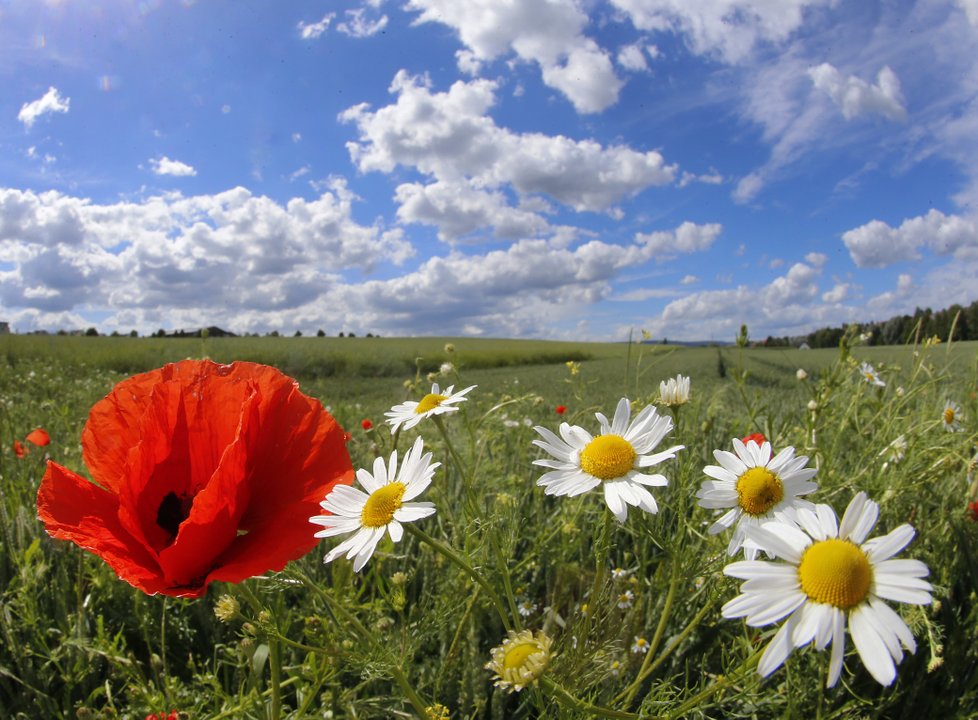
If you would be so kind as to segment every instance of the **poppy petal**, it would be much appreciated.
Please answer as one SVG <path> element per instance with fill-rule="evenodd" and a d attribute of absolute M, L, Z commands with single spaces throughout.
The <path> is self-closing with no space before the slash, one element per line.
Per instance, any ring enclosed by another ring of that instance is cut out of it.
<path fill-rule="evenodd" d="M 148 594 L 153 594 L 162 590 L 163 584 L 156 561 L 142 544 L 128 533 L 118 519 L 118 502 L 115 496 L 68 469 L 49 461 L 38 492 L 37 512 L 50 537 L 70 541 L 102 558 L 121 578 Z"/>
<path fill-rule="evenodd" d="M 49 434 L 42 428 L 38 428 L 28 433 L 25 439 L 36 446 L 41 447 L 49 445 L 51 440 Z"/>

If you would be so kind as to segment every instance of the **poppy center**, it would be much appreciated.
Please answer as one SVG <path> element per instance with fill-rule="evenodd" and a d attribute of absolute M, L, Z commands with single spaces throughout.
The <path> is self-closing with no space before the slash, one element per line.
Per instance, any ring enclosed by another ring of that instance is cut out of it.
<path fill-rule="evenodd" d="M 361 512 L 361 526 L 371 528 L 384 527 L 392 521 L 394 514 L 402 505 L 402 500 L 406 487 L 403 483 L 394 482 L 381 487 L 373 492 L 367 499 Z"/>
<path fill-rule="evenodd" d="M 163 499 L 158 507 L 156 521 L 158 525 L 169 533 L 171 537 L 175 537 L 178 533 L 181 523 L 188 518 L 193 501 L 193 497 L 179 496 L 171 490 Z"/>
<path fill-rule="evenodd" d="M 948 425 L 953 424 L 955 419 L 955 409 L 949 407 L 944 410 L 943 416 L 944 418 L 944 423 Z"/>
<path fill-rule="evenodd" d="M 447 399 L 447 396 L 433 393 L 429 393 L 423 397 L 415 409 L 415 414 L 422 414 L 438 407 L 441 403 Z"/>
<path fill-rule="evenodd" d="M 581 451 L 580 456 L 581 469 L 591 475 L 605 481 L 616 479 L 626 475 L 635 465 L 636 453 L 631 443 L 617 435 L 608 434 L 600 436 L 594 439 Z"/>
<path fill-rule="evenodd" d="M 784 498 L 783 484 L 779 477 L 764 467 L 751 467 L 738 478 L 736 485 L 740 506 L 746 514 L 757 516 L 765 514 Z"/>
<path fill-rule="evenodd" d="M 798 572 L 801 588 L 813 601 L 832 605 L 843 610 L 856 606 L 868 595 L 873 577 L 872 567 L 865 553 L 853 543 L 840 539 L 833 538 L 813 543 L 805 552 L 798 567 Z"/>

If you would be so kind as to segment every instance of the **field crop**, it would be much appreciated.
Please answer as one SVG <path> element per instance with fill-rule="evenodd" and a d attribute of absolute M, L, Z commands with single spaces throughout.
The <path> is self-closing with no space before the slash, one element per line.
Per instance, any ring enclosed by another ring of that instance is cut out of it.
<path fill-rule="evenodd" d="M 423 338 L 240 338 L 196 340 L 5 336 L 0 341 L 0 710 L 2 718 L 444 718 L 978 718 L 978 570 L 978 480 L 978 342 L 867 349 L 850 337 L 840 351 Z M 439 466 L 419 501 L 433 502 L 436 514 L 408 524 L 397 544 L 385 537 L 359 573 L 342 557 L 324 565 L 323 556 L 347 536 L 330 537 L 284 569 L 235 584 L 215 582 L 199 600 L 146 594 L 120 580 L 105 561 L 71 543 L 50 538 L 36 515 L 36 495 L 49 460 L 91 478 L 82 456 L 82 429 L 91 407 L 124 378 L 180 359 L 205 357 L 266 363 L 296 378 L 303 392 L 321 401 L 346 430 L 353 467 L 371 469 L 396 446 L 402 457 L 418 435 Z M 841 680 L 827 689 L 831 651 L 803 643 L 764 679 L 756 667 L 784 620 L 750 624 L 721 610 L 740 594 L 743 581 L 723 572 L 745 554 L 727 555 L 731 532 L 708 532 L 720 513 L 699 505 L 705 467 L 717 464 L 714 450 L 733 450 L 732 441 L 754 433 L 808 458 L 819 487 L 806 498 L 832 507 L 839 517 L 860 490 L 880 505 L 874 538 L 909 523 L 917 534 L 896 557 L 926 563 L 933 603 L 885 601 L 911 631 L 916 651 L 856 648 L 848 631 Z M 685 446 L 649 470 L 666 476 L 669 485 L 650 487 L 658 513 L 629 506 L 625 523 L 615 521 L 600 487 L 574 496 L 547 495 L 537 481 L 549 469 L 532 464 L 551 456 L 531 442 L 565 422 L 598 434 L 597 411 L 611 418 L 621 397 L 630 398 L 632 419 L 649 404 L 675 424 L 656 450 Z M 423 399 L 435 383 L 460 389 L 475 385 L 454 413 L 425 418 L 415 427 L 392 435 L 383 414 L 396 404 Z M 517 693 L 496 685 L 489 664 L 509 632 L 531 631 L 497 652 L 497 667 L 522 667 L 532 649 L 548 657 Z M 901 654 L 893 684 L 883 685 L 869 673 L 862 652 Z M 659 383 L 681 374 L 691 378 L 690 401 L 672 408 L 661 403 Z M 37 427 L 49 433 L 50 445 L 36 445 L 26 438 Z M 870 363 L 884 385 L 868 382 L 863 362 Z"/>

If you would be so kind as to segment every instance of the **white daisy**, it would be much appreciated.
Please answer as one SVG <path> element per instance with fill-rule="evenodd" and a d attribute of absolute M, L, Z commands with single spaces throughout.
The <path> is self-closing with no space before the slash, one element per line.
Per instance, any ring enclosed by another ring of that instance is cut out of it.
<path fill-rule="evenodd" d="M 373 473 L 359 468 L 355 476 L 367 494 L 354 487 L 345 485 L 336 485 L 319 505 L 330 514 L 313 516 L 309 521 L 326 528 L 315 533 L 316 538 L 329 537 L 353 532 L 354 535 L 333 548 L 325 557 L 326 564 L 345 553 L 348 559 L 356 558 L 353 569 L 358 573 L 372 555 L 386 530 L 393 542 L 399 542 L 404 532 L 401 522 L 415 522 L 436 512 L 432 502 L 408 502 L 422 493 L 430 484 L 434 471 L 441 463 L 431 463 L 432 453 L 423 453 L 423 440 L 419 437 L 405 455 L 399 468 L 397 450 L 393 451 L 386 467 L 383 458 L 375 459 Z"/>
<path fill-rule="evenodd" d="M 527 686 L 536 682 L 546 669 L 552 658 L 552 639 L 541 630 L 535 634 L 528 629 L 517 633 L 511 630 L 503 643 L 491 650 L 491 661 L 484 666 L 495 674 L 494 685 L 508 692 L 518 692 Z"/>
<path fill-rule="evenodd" d="M 880 387 L 885 387 L 886 383 L 881 379 L 872 365 L 867 362 L 863 362 L 860 366 L 859 371 L 865 381 L 870 384 Z"/>
<path fill-rule="evenodd" d="M 796 513 L 800 527 L 775 521 L 748 529 L 751 538 L 763 549 L 778 555 L 779 562 L 741 561 L 725 566 L 724 573 L 744 580 L 740 595 L 723 605 L 722 613 L 725 618 L 745 617 L 748 625 L 758 627 L 786 619 L 765 650 L 758 665 L 759 674 L 766 677 L 783 664 L 792 649 L 811 642 L 820 650 L 832 644 L 826 687 L 837 684 L 843 664 L 846 625 L 864 665 L 878 682 L 888 686 L 896 678 L 895 664 L 903 659 L 901 646 L 913 654 L 917 645 L 905 622 L 883 600 L 920 605 L 931 603 L 931 585 L 923 579 L 930 573 L 926 565 L 916 559 L 891 559 L 913 539 L 915 530 L 905 523 L 886 535 L 865 540 L 878 519 L 879 506 L 861 491 L 852 499 L 839 525 L 834 511 L 827 505 L 817 505 L 814 512 L 804 508 Z"/>
<path fill-rule="evenodd" d="M 959 405 L 951 400 L 947 400 L 942 415 L 942 420 L 944 429 L 949 432 L 956 432 L 960 430 L 960 416 L 961 410 Z"/>
<path fill-rule="evenodd" d="M 618 609 L 627 609 L 632 607 L 634 599 L 634 593 L 629 589 L 618 595 L 617 604 Z"/>
<path fill-rule="evenodd" d="M 690 397 L 690 378 L 679 374 L 676 378 L 671 378 L 667 381 L 661 381 L 659 388 L 659 397 L 660 403 L 670 407 L 678 407 L 688 402 Z"/>
<path fill-rule="evenodd" d="M 553 458 L 537 459 L 532 464 L 552 469 L 536 481 L 548 495 L 573 496 L 587 492 L 603 484 L 605 502 L 620 523 L 627 519 L 627 505 L 636 506 L 648 513 L 657 513 L 658 507 L 652 495 L 644 486 L 665 486 L 669 481 L 661 474 L 645 475 L 642 471 L 674 457 L 685 446 L 677 445 L 659 453 L 650 453 L 672 429 L 672 418 L 657 415 L 655 406 L 647 406 L 630 423 L 630 403 L 625 397 L 619 401 L 612 423 L 601 413 L 595 414 L 602 431 L 596 438 L 581 427 L 562 423 L 559 428 L 560 438 L 548 429 L 538 426 L 534 429 L 543 437 L 532 442 L 550 454 Z"/>
<path fill-rule="evenodd" d="M 420 401 L 407 401 L 401 404 L 393 406 L 390 411 L 385 412 L 386 422 L 392 426 L 392 434 L 400 428 L 409 429 L 413 427 L 429 416 L 451 413 L 459 411 L 455 404 L 468 399 L 463 397 L 477 386 L 474 385 L 453 394 L 454 385 L 448 387 L 443 393 L 440 389 L 438 383 L 433 383 L 431 392 L 423 397 Z"/>
<path fill-rule="evenodd" d="M 790 523 L 794 511 L 802 507 L 813 508 L 813 504 L 799 497 L 815 491 L 819 485 L 810 481 L 818 469 L 806 467 L 808 456 L 795 456 L 795 449 L 789 445 L 772 458 L 771 443 L 765 440 L 760 446 L 754 439 L 746 442 L 733 438 L 735 453 L 716 449 L 713 454 L 720 465 L 705 466 L 703 472 L 714 480 L 704 480 L 697 494 L 700 506 L 709 509 L 728 510 L 708 528 L 711 535 L 736 526 L 726 551 L 732 556 L 743 546 L 747 559 L 752 560 L 757 556 L 757 548 L 747 538 L 747 527 L 777 518 Z"/>
<path fill-rule="evenodd" d="M 644 637 L 636 636 L 635 637 L 630 649 L 632 653 L 645 655 L 649 649 L 649 642 Z"/>

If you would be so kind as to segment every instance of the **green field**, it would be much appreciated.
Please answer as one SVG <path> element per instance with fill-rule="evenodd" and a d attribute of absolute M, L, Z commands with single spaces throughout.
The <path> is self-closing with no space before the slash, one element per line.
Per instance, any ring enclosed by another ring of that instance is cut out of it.
<path fill-rule="evenodd" d="M 411 718 L 438 702 L 455 718 L 701 717 L 978 718 L 978 570 L 978 523 L 971 520 L 978 432 L 978 343 L 813 350 L 433 338 L 249 338 L 175 339 L 6 335 L 0 339 L 0 712 L 3 718 L 139 718 L 176 709 L 189 718 Z M 382 547 L 358 576 L 343 559 L 324 567 L 321 555 L 338 541 L 329 539 L 281 574 L 233 586 L 217 584 L 200 601 L 146 596 L 118 579 L 100 559 L 66 542 L 50 540 L 35 515 L 34 500 L 47 456 L 85 476 L 80 436 L 89 408 L 125 377 L 182 359 L 206 357 L 222 362 L 245 360 L 271 365 L 298 379 L 303 392 L 320 400 L 349 432 L 353 467 L 366 467 L 392 449 L 382 413 L 405 399 L 420 399 L 432 385 L 476 386 L 441 435 L 430 421 L 416 428 L 443 467 L 429 494 L 439 513 L 417 525 L 458 553 L 502 598 L 534 609 L 509 620 L 552 635 L 557 653 L 542 683 L 512 695 L 493 688 L 485 663 L 505 634 L 501 615 L 470 575 L 412 535 Z M 901 555 L 927 563 L 936 603 L 926 608 L 890 603 L 912 629 L 918 649 L 899 664 L 896 684 L 883 688 L 867 673 L 850 639 L 841 683 L 823 691 L 829 650 L 798 649 L 765 681 L 750 670 L 778 625 L 755 629 L 721 616 L 720 607 L 738 593 L 739 582 L 722 574 L 727 537 L 706 534 L 714 515 L 696 505 L 696 493 L 715 451 L 752 432 L 762 432 L 777 449 L 791 445 L 819 468 L 813 501 L 830 504 L 840 516 L 856 490 L 866 491 L 881 507 L 876 536 L 909 521 L 918 535 Z M 667 445 L 682 443 L 686 449 L 662 467 L 670 486 L 653 490 L 661 510 L 652 516 L 631 508 L 625 525 L 611 525 L 599 492 L 573 497 L 547 497 L 537 485 L 533 424 L 555 429 L 562 419 L 596 433 L 595 410 L 611 416 L 619 397 L 630 397 L 638 407 L 657 401 L 659 382 L 681 373 L 692 378 L 692 401 L 680 408 Z M 52 443 L 17 459 L 11 445 L 38 426 L 50 432 Z M 239 600 L 242 614 L 224 624 L 214 617 L 215 602 L 225 593 Z M 961 432 L 945 432 L 940 418 L 947 399 L 960 406 Z M 872 362 L 887 386 L 873 388 L 858 375 L 858 362 Z M 886 451 L 901 435 L 907 448 L 898 460 Z M 646 657 L 630 651 L 635 636 L 653 648 Z M 298 573 L 316 581 L 318 591 L 294 583 Z M 627 589 L 635 598 L 626 609 L 615 602 Z"/>

